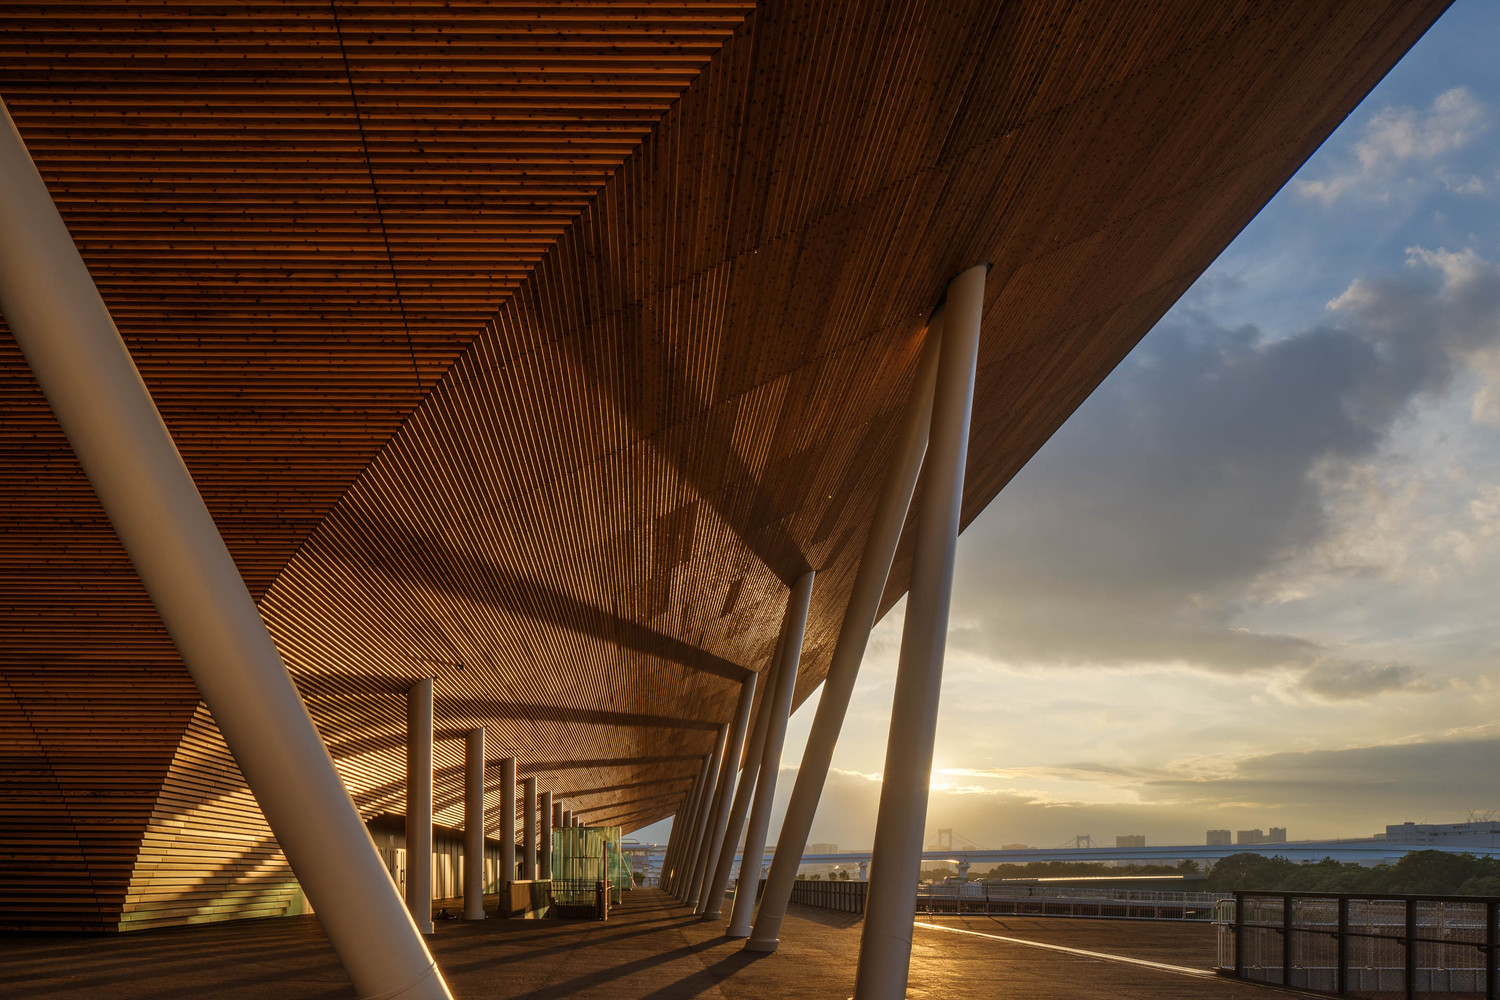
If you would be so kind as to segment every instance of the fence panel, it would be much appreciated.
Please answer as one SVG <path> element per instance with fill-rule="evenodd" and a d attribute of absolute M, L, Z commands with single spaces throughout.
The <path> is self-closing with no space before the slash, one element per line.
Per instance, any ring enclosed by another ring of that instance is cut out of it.
<path fill-rule="evenodd" d="M 1490 898 L 1418 896 L 1359 896 L 1342 894 L 1245 892 L 1216 906 L 1219 967 L 1244 979 L 1369 1000 L 1496 1000 L 1495 958 L 1500 900 Z"/>

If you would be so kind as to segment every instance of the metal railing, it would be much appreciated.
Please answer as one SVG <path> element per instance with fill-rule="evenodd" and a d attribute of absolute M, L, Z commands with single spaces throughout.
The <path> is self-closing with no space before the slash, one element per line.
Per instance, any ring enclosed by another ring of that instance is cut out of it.
<path fill-rule="evenodd" d="M 869 882 L 864 881 L 820 880 L 796 879 L 789 898 L 791 902 L 844 912 L 864 914 Z"/>
<path fill-rule="evenodd" d="M 1495 957 L 1500 899 L 1487 897 L 1305 893 L 1239 892 L 1218 906 L 1219 967 L 1239 978 L 1340 995 L 1371 998 L 1465 997 L 1497 1000 Z"/>
<path fill-rule="evenodd" d="M 1061 916 L 1123 919 L 1210 921 L 1214 916 L 1214 906 L 1225 894 L 1219 893 L 1133 890 L 1080 886 L 1058 887 L 1004 882 L 941 882 L 920 885 L 917 898 L 917 911 L 932 913 L 981 913 L 1022 916 Z"/>

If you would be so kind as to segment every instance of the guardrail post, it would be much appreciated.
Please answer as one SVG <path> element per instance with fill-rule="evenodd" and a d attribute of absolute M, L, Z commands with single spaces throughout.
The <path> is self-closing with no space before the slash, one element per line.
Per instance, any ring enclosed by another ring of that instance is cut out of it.
<path fill-rule="evenodd" d="M 1500 915 L 1500 905 L 1493 901 L 1486 903 L 1485 979 L 1485 1000 L 1497 1000 L 1496 967 L 1496 952 L 1497 942 L 1500 942 L 1500 928 L 1497 928 L 1497 915 Z"/>
<path fill-rule="evenodd" d="M 1405 902 L 1405 995 L 1408 1000 L 1416 1000 L 1416 982 L 1415 971 L 1417 951 L 1416 934 L 1416 908 L 1414 900 L 1408 898 Z"/>
<path fill-rule="evenodd" d="M 1290 978 L 1293 951 L 1292 940 L 1292 928 L 1294 917 L 1294 897 L 1290 894 L 1285 894 L 1283 898 L 1282 929 L 1282 970 L 1281 981 L 1282 985 L 1291 985 Z"/>
<path fill-rule="evenodd" d="M 1335 986 L 1336 993 L 1345 994 L 1348 988 L 1347 976 L 1348 964 L 1349 910 L 1349 898 L 1339 898 L 1338 903 L 1338 925 L 1336 945 L 1337 959 Z"/>
<path fill-rule="evenodd" d="M 1244 933 L 1244 897 L 1242 892 L 1235 892 L 1234 935 L 1235 954 L 1234 959 L 1234 973 L 1236 978 L 1243 978 Z"/>

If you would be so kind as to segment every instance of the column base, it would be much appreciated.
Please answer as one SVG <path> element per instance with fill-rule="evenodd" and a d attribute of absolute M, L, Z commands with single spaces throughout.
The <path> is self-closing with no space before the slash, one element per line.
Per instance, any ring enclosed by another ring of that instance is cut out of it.
<path fill-rule="evenodd" d="M 722 919 L 722 911 L 715 912 L 713 911 L 708 911 L 698 915 L 703 920 L 717 920 Z"/>
<path fill-rule="evenodd" d="M 744 951 L 757 953 L 773 953 L 778 949 L 779 943 L 779 938 L 766 941 L 751 938 L 745 941 L 743 948 Z"/>

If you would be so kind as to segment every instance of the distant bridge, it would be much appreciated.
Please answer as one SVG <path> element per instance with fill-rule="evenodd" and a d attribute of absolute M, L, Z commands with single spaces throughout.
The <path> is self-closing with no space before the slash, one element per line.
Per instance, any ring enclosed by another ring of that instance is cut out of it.
<path fill-rule="evenodd" d="M 1432 850 L 1487 857 L 1500 857 L 1500 847 L 1478 846 L 1430 846 L 1402 844 L 1372 839 L 1350 839 L 1240 845 L 1172 845 L 1137 847 L 1084 847 L 949 850 L 923 852 L 923 863 L 984 864 L 990 865 L 1047 862 L 1127 862 L 1163 864 L 1186 860 L 1216 862 L 1233 854 L 1248 853 L 1283 857 L 1293 861 L 1320 861 L 1327 857 L 1340 862 L 1368 865 L 1396 861 L 1412 851 Z M 871 852 L 804 853 L 801 864 L 858 865 L 871 860 Z M 641 845 L 633 848 L 656 862 L 662 849 L 655 845 Z M 775 849 L 767 849 L 764 863 L 769 864 Z"/>

